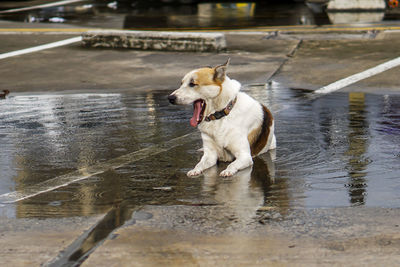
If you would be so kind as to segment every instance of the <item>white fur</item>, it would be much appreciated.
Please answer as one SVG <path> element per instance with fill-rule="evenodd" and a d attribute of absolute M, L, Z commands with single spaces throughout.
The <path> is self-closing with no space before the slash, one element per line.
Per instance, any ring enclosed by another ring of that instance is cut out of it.
<path fill-rule="evenodd" d="M 218 159 L 222 161 L 232 161 L 225 170 L 220 173 L 221 176 L 231 176 L 240 170 L 247 168 L 253 164 L 248 136 L 251 131 L 260 127 L 263 122 L 263 109 L 259 102 L 243 92 L 239 92 L 241 85 L 238 81 L 231 79 L 226 76 L 222 85 L 222 91 L 218 85 L 198 86 L 194 88 L 189 86 L 191 80 L 196 79 L 196 71 L 191 71 L 183 78 L 181 87 L 172 93 L 176 98 L 176 104 L 190 104 L 199 99 L 205 100 L 206 104 L 206 109 L 203 116 L 207 116 L 217 111 L 224 109 L 228 104 L 232 100 L 237 96 L 237 100 L 231 112 L 226 116 L 218 120 L 206 121 L 203 120 L 198 126 L 202 136 L 204 153 L 199 163 L 192 170 L 187 173 L 188 176 L 195 176 L 199 175 L 205 170 L 215 165 Z M 276 147 L 276 142 L 274 134 L 274 124 L 270 128 L 270 134 L 266 145 L 260 154 Z"/>

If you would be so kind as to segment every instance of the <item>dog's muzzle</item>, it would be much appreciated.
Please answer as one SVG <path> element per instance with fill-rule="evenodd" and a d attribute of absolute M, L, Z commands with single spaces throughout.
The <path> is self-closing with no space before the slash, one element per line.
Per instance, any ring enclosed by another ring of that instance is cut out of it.
<path fill-rule="evenodd" d="M 176 104 L 176 98 L 178 98 L 174 95 L 170 95 L 169 94 L 168 99 L 171 104 Z"/>

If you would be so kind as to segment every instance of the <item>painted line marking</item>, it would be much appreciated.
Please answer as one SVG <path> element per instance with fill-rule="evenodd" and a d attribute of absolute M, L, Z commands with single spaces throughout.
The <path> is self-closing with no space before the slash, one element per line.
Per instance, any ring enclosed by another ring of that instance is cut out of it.
<path fill-rule="evenodd" d="M 29 48 L 15 51 L 6 53 L 0 54 L 0 59 L 3 59 L 11 57 L 35 52 L 47 49 L 63 46 L 71 44 L 76 42 L 80 42 L 82 39 L 81 35 L 78 37 L 71 38 L 64 40 L 55 42 L 47 44 Z"/>
<path fill-rule="evenodd" d="M 0 14 L 4 14 L 18 12 L 31 10 L 45 8 L 63 5 L 71 4 L 73 3 L 87 1 L 85 0 L 63 0 L 65 1 L 60 1 L 46 4 L 38 5 L 27 7 L 12 9 L 1 11 L 0 10 Z"/>
<path fill-rule="evenodd" d="M 391 69 L 400 65 L 400 57 L 391 60 L 364 71 L 350 76 L 346 78 L 342 79 L 323 87 L 314 91 L 314 93 L 319 94 L 327 94 L 338 90 L 355 83 L 361 80 L 366 79 L 390 69 Z"/>
<path fill-rule="evenodd" d="M 111 169 L 116 169 L 125 165 L 162 153 L 194 140 L 193 139 L 196 135 L 189 133 L 160 144 L 151 146 L 110 160 L 105 162 L 96 164 L 88 167 L 78 169 L 78 170 L 62 175 L 32 186 L 25 188 L 24 190 L 11 192 L 0 195 L 0 203 L 5 204 L 11 204 L 37 195 L 48 192 L 91 177 L 102 173 Z"/>
<path fill-rule="evenodd" d="M 0 28 L 0 34 L 16 34 L 37 33 L 53 33 L 58 34 L 62 33 L 73 34 L 85 32 L 91 30 L 88 28 Z"/>

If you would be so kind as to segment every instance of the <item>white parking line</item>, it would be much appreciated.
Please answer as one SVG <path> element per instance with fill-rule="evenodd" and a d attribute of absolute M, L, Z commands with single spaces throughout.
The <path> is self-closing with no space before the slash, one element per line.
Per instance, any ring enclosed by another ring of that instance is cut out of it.
<path fill-rule="evenodd" d="M 364 79 L 369 78 L 385 71 L 391 69 L 400 65 L 400 57 L 394 59 L 381 64 L 374 67 L 348 77 L 337 81 L 314 91 L 314 93 L 321 94 L 327 94 L 338 90 Z"/>
<path fill-rule="evenodd" d="M 10 204 L 44 193 L 48 192 L 91 177 L 102 173 L 111 169 L 116 169 L 130 163 L 134 162 L 153 156 L 189 142 L 194 140 L 192 138 L 197 136 L 191 133 L 190 133 L 170 140 L 164 143 L 148 147 L 119 157 L 114 159 L 87 167 L 78 169 L 78 170 L 68 173 L 23 189 L 25 190 L 11 192 L 0 195 L 0 203 L 6 204 Z"/>
<path fill-rule="evenodd" d="M 30 10 L 45 8 L 63 5 L 65 5 L 77 2 L 82 2 L 87 0 L 63 0 L 65 1 L 60 1 L 51 3 L 33 6 L 20 8 L 6 10 L 0 11 L 0 14 L 2 14 L 18 12 Z"/>
<path fill-rule="evenodd" d="M 81 36 L 77 37 L 71 38 L 64 40 L 55 42 L 47 44 L 29 48 L 15 51 L 6 53 L 0 54 L 0 59 L 3 59 L 11 57 L 35 52 L 47 49 L 63 46 L 77 42 L 81 42 L 82 38 Z"/>

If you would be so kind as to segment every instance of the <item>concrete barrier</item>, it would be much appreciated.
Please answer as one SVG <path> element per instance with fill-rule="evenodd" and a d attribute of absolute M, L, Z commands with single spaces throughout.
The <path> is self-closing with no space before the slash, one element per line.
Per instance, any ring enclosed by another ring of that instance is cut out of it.
<path fill-rule="evenodd" d="M 331 0 L 328 5 L 327 8 L 328 11 L 348 11 L 367 10 L 384 10 L 386 7 L 385 0 Z"/>
<path fill-rule="evenodd" d="M 87 32 L 82 35 L 82 42 L 83 46 L 88 47 L 115 48 L 125 48 L 143 50 L 181 51 L 202 52 L 222 51 L 226 49 L 226 44 L 225 35 L 221 33 L 203 33 L 181 32 L 164 32 L 142 31 L 100 30 L 102 31 L 91 31 Z"/>

